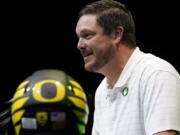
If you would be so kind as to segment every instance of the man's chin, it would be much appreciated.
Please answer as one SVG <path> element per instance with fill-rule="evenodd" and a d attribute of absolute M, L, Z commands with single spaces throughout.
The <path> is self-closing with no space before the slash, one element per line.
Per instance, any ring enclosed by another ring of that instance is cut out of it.
<path fill-rule="evenodd" d="M 90 68 L 86 66 L 84 67 L 86 71 L 91 72 L 92 72 L 94 71 Z"/>
<path fill-rule="evenodd" d="M 84 67 L 86 71 L 93 72 L 95 72 L 90 64 L 85 63 Z"/>
<path fill-rule="evenodd" d="M 96 66 L 93 66 L 93 65 L 89 63 L 85 63 L 84 67 L 86 71 L 91 72 L 97 72 L 97 70 L 98 70 Z"/>

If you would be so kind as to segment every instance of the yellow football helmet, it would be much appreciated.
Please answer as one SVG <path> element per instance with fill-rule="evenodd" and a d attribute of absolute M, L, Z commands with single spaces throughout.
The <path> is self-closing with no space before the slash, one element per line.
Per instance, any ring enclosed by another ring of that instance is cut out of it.
<path fill-rule="evenodd" d="M 80 84 L 71 77 L 64 72 L 60 70 L 50 69 L 46 69 L 37 71 L 30 76 L 21 83 L 18 87 L 13 97 L 13 102 L 11 107 L 12 121 L 15 129 L 16 135 L 76 135 L 85 135 L 85 127 L 87 123 L 88 119 L 89 110 L 87 102 L 86 94 Z"/>

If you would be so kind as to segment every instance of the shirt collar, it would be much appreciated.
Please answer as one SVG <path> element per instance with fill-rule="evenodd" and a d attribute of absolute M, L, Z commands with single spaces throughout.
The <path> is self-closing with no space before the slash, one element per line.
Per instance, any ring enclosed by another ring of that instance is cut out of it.
<path fill-rule="evenodd" d="M 128 81 L 132 73 L 136 66 L 140 61 L 142 58 L 142 56 L 145 54 L 141 51 L 140 51 L 139 47 L 136 47 L 136 48 L 130 57 L 123 70 L 114 86 L 114 88 L 117 87 L 122 87 L 127 84 Z"/>

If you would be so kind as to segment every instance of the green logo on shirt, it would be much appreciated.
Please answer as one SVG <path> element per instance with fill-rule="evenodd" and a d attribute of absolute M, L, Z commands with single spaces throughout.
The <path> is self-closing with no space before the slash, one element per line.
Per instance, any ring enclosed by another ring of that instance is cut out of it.
<path fill-rule="evenodd" d="M 128 94 L 128 87 L 125 87 L 122 91 L 122 95 L 125 96 L 129 95 Z"/>

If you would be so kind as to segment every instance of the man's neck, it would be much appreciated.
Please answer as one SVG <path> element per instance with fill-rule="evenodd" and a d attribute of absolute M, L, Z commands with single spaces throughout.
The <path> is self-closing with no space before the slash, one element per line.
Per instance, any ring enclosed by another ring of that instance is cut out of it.
<path fill-rule="evenodd" d="M 113 88 L 118 79 L 123 71 L 124 68 L 133 52 L 134 52 L 135 48 L 131 49 L 130 49 L 125 46 L 124 48 L 124 46 L 120 48 L 122 49 L 118 51 L 120 52 L 116 53 L 119 54 L 109 63 L 108 64 L 104 70 L 103 74 L 106 76 L 108 85 L 109 85 L 109 88 Z"/>

